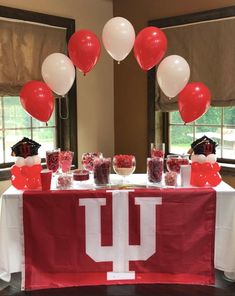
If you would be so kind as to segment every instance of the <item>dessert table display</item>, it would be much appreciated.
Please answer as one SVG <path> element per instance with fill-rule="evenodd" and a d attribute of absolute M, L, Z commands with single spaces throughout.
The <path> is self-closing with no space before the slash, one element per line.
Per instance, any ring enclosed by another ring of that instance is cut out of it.
<path fill-rule="evenodd" d="M 213 256 L 215 268 L 222 270 L 229 274 L 235 273 L 235 190 L 222 181 L 214 190 L 208 187 L 198 188 L 157 188 L 148 185 L 147 174 L 134 174 L 127 177 L 129 186 L 124 189 L 118 189 L 115 185 L 120 183 L 120 176 L 111 174 L 111 186 L 105 190 L 95 190 L 92 178 L 83 182 L 75 182 L 71 190 L 31 191 L 26 191 L 23 198 L 23 192 L 11 187 L 1 196 L 0 233 L 0 278 L 9 282 L 11 272 L 23 271 L 23 288 L 28 289 L 36 289 L 65 286 L 99 284 L 140 283 L 166 282 L 171 283 L 192 283 L 209 284 L 213 283 Z M 213 194 L 216 194 L 216 211 L 215 228 L 213 222 Z M 215 229 L 215 252 L 213 255 L 213 233 Z M 53 176 L 52 189 L 56 189 L 56 181 Z M 25 236 L 23 249 L 21 237 L 22 232 Z M 22 229 L 22 212 L 24 219 L 24 233 Z M 72 217 L 76 220 L 66 221 L 67 217 Z M 59 232 L 62 228 L 62 241 L 59 237 Z M 76 262 L 76 267 L 70 264 Z M 178 258 L 173 258 L 176 253 Z"/>

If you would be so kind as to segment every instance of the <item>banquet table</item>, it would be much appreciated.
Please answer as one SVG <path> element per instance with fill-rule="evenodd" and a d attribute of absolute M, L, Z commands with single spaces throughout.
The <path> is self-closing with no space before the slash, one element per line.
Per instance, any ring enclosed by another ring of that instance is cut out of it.
<path fill-rule="evenodd" d="M 22 196 L 22 191 L 18 190 L 11 186 L 2 194 L 0 201 L 0 279 L 6 281 L 10 281 L 11 273 L 22 271 L 22 261 L 23 255 L 21 239 L 21 225 L 20 196 Z M 224 271 L 232 279 L 235 274 L 235 193 L 234 189 L 224 182 L 221 182 L 218 186 L 214 188 L 216 192 L 216 209 L 215 232 L 215 243 L 214 264 L 215 268 Z M 145 174 L 134 174 L 127 178 L 131 188 L 146 186 L 146 182 L 147 178 Z M 76 184 L 72 189 L 79 190 L 94 189 L 92 181 L 83 183 L 85 185 L 80 185 Z M 112 174 L 111 178 L 112 184 L 117 184 L 118 180 L 116 176 Z M 176 195 L 180 188 L 175 188 Z M 54 184 L 52 184 L 52 189 L 56 189 Z"/>

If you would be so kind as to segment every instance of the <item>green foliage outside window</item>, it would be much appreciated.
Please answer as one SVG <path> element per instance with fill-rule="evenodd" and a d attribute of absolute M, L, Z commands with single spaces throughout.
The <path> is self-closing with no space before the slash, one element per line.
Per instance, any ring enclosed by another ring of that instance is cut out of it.
<path fill-rule="evenodd" d="M 235 107 L 228 107 L 224 108 L 216 107 L 211 107 L 203 116 L 196 121 L 185 125 L 180 116 L 179 112 L 177 111 L 170 113 L 170 153 L 186 153 L 191 144 L 194 140 L 203 136 L 204 134 L 216 141 L 218 145 L 217 149 L 218 155 L 216 156 L 224 158 L 235 159 Z"/>

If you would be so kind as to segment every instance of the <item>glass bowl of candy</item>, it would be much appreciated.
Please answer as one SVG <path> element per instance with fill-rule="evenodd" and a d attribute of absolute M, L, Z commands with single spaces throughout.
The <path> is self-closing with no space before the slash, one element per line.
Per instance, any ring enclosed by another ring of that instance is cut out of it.
<path fill-rule="evenodd" d="M 82 154 L 82 165 L 84 169 L 90 172 L 92 172 L 94 167 L 94 160 L 97 158 L 102 158 L 103 156 L 104 155 L 100 152 L 87 152 Z"/>
<path fill-rule="evenodd" d="M 85 181 L 89 180 L 89 171 L 80 169 L 78 169 L 74 171 L 73 174 L 73 180 L 76 181 Z"/>
<path fill-rule="evenodd" d="M 67 189 L 71 188 L 73 184 L 72 175 L 70 174 L 63 174 L 59 175 L 57 179 L 56 186 L 59 189 Z"/>
<path fill-rule="evenodd" d="M 119 154 L 121 155 L 115 155 L 113 158 L 113 168 L 116 174 L 121 175 L 119 176 L 125 177 L 130 175 L 135 171 L 136 165 L 136 161 L 135 156 L 131 155 L 125 155 Z"/>
<path fill-rule="evenodd" d="M 163 158 L 161 157 L 154 157 L 150 158 L 147 158 L 147 173 L 148 181 L 152 183 L 159 183 L 162 181 L 163 169 Z"/>
<path fill-rule="evenodd" d="M 188 165 L 189 163 L 189 155 L 167 155 L 166 164 L 167 170 L 170 172 L 176 172 L 178 175 L 180 172 L 180 166 L 183 165 Z"/>

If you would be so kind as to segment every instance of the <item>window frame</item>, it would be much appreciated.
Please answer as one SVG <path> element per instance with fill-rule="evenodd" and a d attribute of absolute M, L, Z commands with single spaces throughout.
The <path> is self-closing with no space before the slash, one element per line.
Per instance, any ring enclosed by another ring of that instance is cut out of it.
<path fill-rule="evenodd" d="M 221 8 L 189 14 L 166 18 L 148 21 L 148 26 L 155 26 L 160 28 L 186 24 L 189 23 L 196 23 L 196 22 L 212 20 L 223 18 L 231 17 L 235 16 L 235 6 Z M 148 120 L 147 143 L 148 153 L 150 148 L 150 144 L 155 141 L 155 112 L 156 81 L 156 68 L 158 67 L 154 67 L 147 72 L 147 82 L 148 102 L 147 106 Z M 169 153 L 169 112 L 162 112 L 162 141 L 165 143 L 166 153 Z M 234 164 L 235 162 L 233 159 L 225 159 L 219 158 L 218 161 L 224 163 L 230 164 Z"/>
<path fill-rule="evenodd" d="M 74 152 L 73 165 L 77 167 L 78 160 L 77 137 L 77 95 L 76 76 L 72 87 L 67 95 L 68 105 L 69 119 L 62 119 L 58 116 L 59 112 L 59 100 L 55 99 L 56 124 L 57 128 L 56 136 L 57 142 L 57 146 L 64 150 L 68 149 Z M 46 14 L 25 10 L 13 8 L 2 6 L 0 6 L 0 17 L 15 19 L 37 23 L 66 28 L 66 40 L 67 44 L 72 35 L 75 31 L 75 21 L 74 19 L 57 16 Z M 8 180 L 11 176 L 9 168 L 15 163 L 8 163 L 6 164 L 0 164 L 0 180 Z M 61 99 L 61 110 L 66 109 L 66 101 Z"/>
<path fill-rule="evenodd" d="M 167 133 L 164 134 L 164 138 L 167 139 L 167 150 L 169 154 L 171 152 L 169 152 L 170 134 L 170 126 L 177 126 L 177 124 L 171 123 L 170 122 L 170 112 L 165 112 L 166 114 L 166 118 L 163 123 L 164 123 L 165 127 L 164 131 L 166 129 L 167 129 Z M 217 157 L 218 162 L 223 163 L 235 164 L 235 159 L 223 158 Z M 194 127 L 201 126 L 205 126 L 202 124 L 198 124 L 196 122 Z M 221 124 L 220 127 L 226 127 L 226 125 Z M 211 125 L 212 127 L 215 125 Z M 221 117 L 223 116 L 222 114 Z M 221 108 L 223 108 L 222 106 Z"/>

